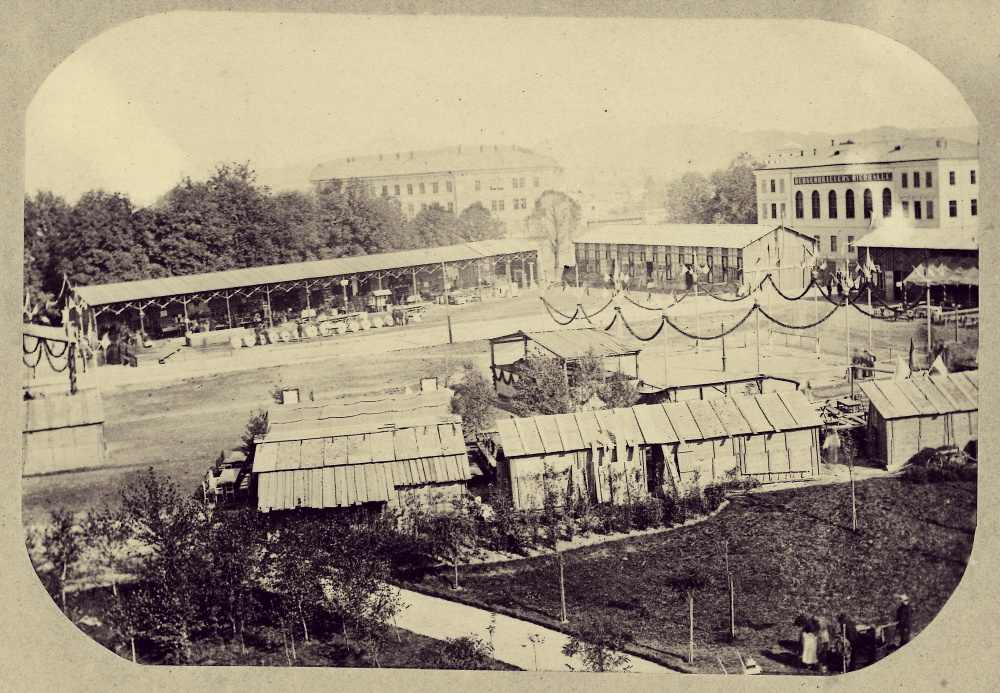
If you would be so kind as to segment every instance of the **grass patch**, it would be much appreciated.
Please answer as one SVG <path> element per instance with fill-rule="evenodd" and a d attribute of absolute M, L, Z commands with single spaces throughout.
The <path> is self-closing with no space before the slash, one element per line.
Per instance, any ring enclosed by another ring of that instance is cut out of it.
<path fill-rule="evenodd" d="M 610 617 L 629 630 L 639 651 L 669 666 L 683 666 L 687 643 L 687 602 L 667 587 L 667 580 L 687 566 L 699 566 L 709 581 L 695 599 L 696 670 L 718 673 L 717 654 L 732 672 L 737 666 L 735 650 L 753 654 L 769 673 L 795 671 L 794 641 L 799 637 L 794 621 L 800 613 L 835 615 L 844 611 L 860 623 L 884 623 L 894 619 L 895 595 L 905 590 L 914 604 L 913 627 L 916 634 L 933 619 L 961 580 L 971 548 L 976 522 L 976 485 L 968 480 L 916 486 L 891 477 L 858 482 L 859 533 L 850 531 L 850 493 L 843 483 L 737 496 L 722 512 L 704 522 L 670 532 L 578 549 L 565 553 L 567 598 L 571 625 L 560 627 L 557 569 L 554 560 L 547 556 L 464 569 L 462 593 L 447 590 L 447 575 L 429 575 L 415 588 L 497 609 L 555 628 L 574 631 Z M 736 580 L 737 642 L 729 643 L 729 603 L 722 540 L 729 541 L 729 563 Z"/>

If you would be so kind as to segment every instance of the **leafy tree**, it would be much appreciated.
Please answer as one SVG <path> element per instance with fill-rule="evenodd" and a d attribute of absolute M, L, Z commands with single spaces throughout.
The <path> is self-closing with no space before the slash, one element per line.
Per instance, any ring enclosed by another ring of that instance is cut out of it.
<path fill-rule="evenodd" d="M 715 192 L 711 183 L 703 174 L 696 172 L 689 172 L 669 182 L 666 188 L 666 215 L 668 221 L 679 223 L 711 223 L 712 219 L 713 200 Z"/>
<path fill-rule="evenodd" d="M 408 229 L 410 241 L 415 248 L 427 248 L 452 244 L 456 243 L 462 240 L 461 226 L 458 219 L 453 212 L 447 211 L 438 204 L 433 204 L 418 212 L 408 224 Z"/>
<path fill-rule="evenodd" d="M 71 209 L 64 199 L 50 192 L 40 192 L 32 198 L 26 197 L 24 203 L 24 246 L 23 251 L 24 273 L 24 287 L 27 295 L 34 296 L 42 303 L 55 297 L 61 288 L 61 276 L 55 272 L 54 262 L 59 256 L 58 249 L 60 244 L 70 233 L 70 215 Z"/>
<path fill-rule="evenodd" d="M 207 551 L 211 557 L 213 603 L 217 605 L 229 625 L 232 640 L 238 641 L 242 652 L 246 654 L 245 627 L 248 620 L 255 612 L 258 606 L 256 597 L 261 578 L 265 537 L 258 512 L 253 507 L 214 513 L 208 535 Z"/>
<path fill-rule="evenodd" d="M 154 599 L 146 587 L 141 586 L 118 594 L 104 614 L 104 621 L 111 631 L 129 646 L 132 662 L 137 663 L 136 639 L 151 629 L 150 624 L 153 615 L 157 610 Z"/>
<path fill-rule="evenodd" d="M 241 445 L 240 449 L 244 454 L 249 464 L 252 464 L 253 458 L 253 453 L 255 448 L 254 439 L 258 436 L 266 433 L 268 426 L 268 414 L 266 410 L 260 409 L 251 415 L 241 436 Z"/>
<path fill-rule="evenodd" d="M 606 380 L 600 390 L 599 396 L 608 408 L 632 407 L 638 401 L 639 395 L 635 380 L 631 379 L 620 373 L 612 373 Z"/>
<path fill-rule="evenodd" d="M 544 543 L 552 552 L 557 563 L 560 597 L 560 620 L 563 624 L 568 622 L 565 582 L 565 565 L 563 555 L 559 546 L 560 530 L 560 511 L 558 506 L 563 502 L 565 497 L 558 488 L 561 475 L 557 475 L 549 464 L 545 464 L 543 472 L 543 523 L 546 529 Z"/>
<path fill-rule="evenodd" d="M 295 638 L 293 625 L 297 622 L 302 627 L 303 641 L 310 642 L 308 623 L 324 600 L 323 582 L 327 569 L 328 551 L 336 551 L 338 547 L 331 546 L 328 534 L 320 524 L 306 517 L 291 517 L 269 536 L 262 564 L 264 582 L 278 596 L 277 615 L 292 644 L 294 658 L 294 644 Z"/>
<path fill-rule="evenodd" d="M 431 645 L 425 653 L 425 660 L 435 663 L 433 668 L 451 670 L 488 670 L 494 668 L 495 660 L 495 653 L 494 646 L 477 635 L 471 634 L 455 638 L 447 638 L 443 645 Z"/>
<path fill-rule="evenodd" d="M 277 250 L 276 262 L 300 262 L 318 259 L 321 254 L 321 231 L 317 222 L 316 201 L 315 197 L 309 194 L 297 191 L 289 191 L 279 193 L 268 199 L 267 224 Z"/>
<path fill-rule="evenodd" d="M 452 589 L 457 590 L 461 589 L 459 582 L 459 565 L 469 548 L 469 542 L 475 538 L 476 526 L 475 520 L 465 498 L 453 504 L 452 512 L 433 515 L 429 519 L 428 533 L 431 539 L 435 554 L 450 561 L 453 568 L 453 582 Z"/>
<path fill-rule="evenodd" d="M 208 590 L 205 581 L 209 573 L 206 563 L 204 531 L 205 525 L 204 507 L 192 498 L 181 493 L 174 482 L 150 468 L 128 480 L 121 492 L 122 519 L 129 532 L 129 537 L 145 547 L 147 552 L 137 566 L 137 576 L 148 591 L 151 611 L 148 615 L 146 636 L 165 645 L 172 659 L 182 662 L 190 661 L 192 640 L 196 632 L 205 626 L 206 609 L 203 599 Z"/>
<path fill-rule="evenodd" d="M 113 597 L 118 598 L 117 571 L 127 557 L 126 544 L 129 532 L 120 512 L 113 510 L 106 505 L 100 509 L 89 511 L 82 524 L 82 531 L 84 542 L 89 551 L 90 561 L 98 567 L 110 571 Z"/>
<path fill-rule="evenodd" d="M 397 200 L 381 197 L 371 198 L 364 186 L 350 185 L 345 190 L 320 194 L 317 200 L 317 224 L 319 229 L 321 258 L 340 257 L 377 253 L 406 247 L 403 218 Z"/>
<path fill-rule="evenodd" d="M 590 623 L 580 628 L 578 633 L 573 634 L 563 648 L 563 654 L 569 657 L 580 656 L 588 672 L 627 672 L 631 670 L 631 662 L 629 656 L 621 651 L 633 640 L 631 633 L 617 621 L 609 618 L 603 618 L 593 623 Z"/>
<path fill-rule="evenodd" d="M 65 235 L 53 249 L 56 270 L 59 275 L 65 274 L 73 284 L 92 284 L 139 279 L 149 276 L 148 239 L 138 233 L 133 223 L 133 209 L 131 201 L 124 195 L 98 191 L 85 193 L 74 206 L 70 214 L 71 232 Z"/>
<path fill-rule="evenodd" d="M 753 169 L 757 165 L 748 153 L 742 153 L 731 162 L 728 168 L 715 171 L 710 175 L 710 182 L 714 190 L 712 206 L 712 223 L 752 224 L 757 222 L 757 210 L 755 188 L 756 184 Z"/>
<path fill-rule="evenodd" d="M 602 398 L 602 392 L 606 375 L 602 359 L 591 349 L 585 356 L 577 361 L 575 370 L 571 373 L 571 391 L 573 402 L 578 406 L 584 405 L 596 396 Z"/>
<path fill-rule="evenodd" d="M 53 589 L 59 594 L 63 611 L 66 611 L 66 583 L 71 579 L 84 550 L 84 539 L 73 513 L 63 508 L 59 508 L 51 512 L 49 525 L 42 534 L 41 542 L 45 556 L 52 565 L 51 577 Z"/>
<path fill-rule="evenodd" d="M 473 364 L 467 364 L 464 370 L 463 381 L 452 386 L 455 393 L 451 401 L 451 408 L 452 412 L 462 417 L 463 429 L 467 438 L 473 439 L 477 434 L 491 429 L 495 423 L 495 407 L 497 403 L 496 396 L 492 385 Z"/>
<path fill-rule="evenodd" d="M 533 213 L 529 218 L 529 225 L 539 235 L 544 237 L 554 257 L 554 276 L 561 276 L 561 265 L 562 255 L 572 250 L 572 240 L 580 224 L 581 212 L 579 204 L 571 197 L 561 191 L 547 190 L 537 199 Z"/>
<path fill-rule="evenodd" d="M 465 208 L 458 217 L 458 231 L 459 239 L 463 241 L 476 241 L 503 238 L 506 234 L 505 224 L 490 213 L 482 203 L 477 201 Z"/>
<path fill-rule="evenodd" d="M 569 388 L 562 364 L 555 358 L 529 355 L 523 363 L 524 367 L 514 385 L 515 392 L 510 404 L 514 413 L 519 416 L 525 416 L 568 413 L 572 410 Z"/>
<path fill-rule="evenodd" d="M 677 593 L 686 596 L 689 609 L 689 643 L 688 664 L 694 663 L 694 602 L 695 594 L 705 588 L 707 584 L 707 578 L 700 568 L 694 566 L 685 566 L 682 570 L 668 579 L 667 583 L 670 588 Z"/>

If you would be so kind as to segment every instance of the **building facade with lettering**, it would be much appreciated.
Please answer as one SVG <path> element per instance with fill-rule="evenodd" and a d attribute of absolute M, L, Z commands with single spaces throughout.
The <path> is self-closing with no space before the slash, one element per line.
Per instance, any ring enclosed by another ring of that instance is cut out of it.
<path fill-rule="evenodd" d="M 339 190 L 353 182 L 366 186 L 370 195 L 397 198 L 405 217 L 410 218 L 433 204 L 458 214 L 477 201 L 506 225 L 508 236 L 522 237 L 528 234 L 526 221 L 542 191 L 560 188 L 562 170 L 555 159 L 518 146 L 459 146 L 419 151 L 400 152 L 345 158 L 318 164 L 309 179 L 317 190 Z"/>
<path fill-rule="evenodd" d="M 903 218 L 912 229 L 965 229 L 977 227 L 978 214 L 978 145 L 940 138 L 862 143 L 831 141 L 829 147 L 808 149 L 795 143 L 790 143 L 768 155 L 763 166 L 755 170 L 758 216 L 760 223 L 786 223 L 818 240 L 819 257 L 840 269 L 851 269 L 858 261 L 856 242 L 872 230 L 880 219 Z"/>

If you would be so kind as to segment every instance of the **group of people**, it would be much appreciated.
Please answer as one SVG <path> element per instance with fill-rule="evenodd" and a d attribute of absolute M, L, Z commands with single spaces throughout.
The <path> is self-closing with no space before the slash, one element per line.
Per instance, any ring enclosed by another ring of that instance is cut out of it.
<path fill-rule="evenodd" d="M 800 626 L 800 660 L 803 667 L 822 672 L 833 671 L 838 672 L 856 670 L 862 662 L 869 664 L 877 659 L 879 647 L 891 644 L 882 639 L 886 628 L 894 626 L 899 648 L 910 640 L 912 620 L 912 609 L 908 595 L 899 595 L 895 622 L 881 626 L 861 626 L 843 612 L 833 621 L 823 616 L 801 615 L 795 623 Z"/>
<path fill-rule="evenodd" d="M 853 375 L 858 378 L 863 379 L 869 379 L 874 377 L 876 360 L 876 356 L 866 349 L 862 352 L 855 351 L 852 357 L 852 364 L 855 366 L 860 366 L 860 368 L 855 368 Z"/>

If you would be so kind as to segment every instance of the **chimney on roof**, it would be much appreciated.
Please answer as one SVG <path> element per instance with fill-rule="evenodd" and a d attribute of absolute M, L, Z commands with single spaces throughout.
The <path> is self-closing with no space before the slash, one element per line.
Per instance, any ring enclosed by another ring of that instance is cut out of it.
<path fill-rule="evenodd" d="M 835 141 L 836 140 L 832 139 L 830 141 L 830 146 L 833 147 L 835 143 Z"/>
<path fill-rule="evenodd" d="M 813 148 L 813 155 L 815 156 L 817 152 L 817 149 L 815 148 Z"/>

